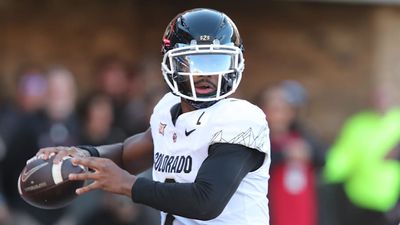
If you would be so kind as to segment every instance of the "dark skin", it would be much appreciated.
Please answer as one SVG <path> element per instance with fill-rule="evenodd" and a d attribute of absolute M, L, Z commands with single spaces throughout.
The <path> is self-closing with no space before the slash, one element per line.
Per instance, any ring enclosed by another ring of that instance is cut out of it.
<path fill-rule="evenodd" d="M 152 166 L 153 160 L 153 141 L 150 128 L 145 131 L 128 138 L 122 143 L 101 146 L 97 147 L 101 157 L 91 157 L 87 151 L 74 147 L 65 147 L 61 146 L 55 147 L 47 147 L 39 150 L 36 156 L 46 159 L 55 154 L 54 163 L 59 163 L 63 157 L 68 156 L 74 157 L 71 160 L 74 165 L 81 165 L 91 169 L 94 172 L 89 172 L 78 174 L 69 174 L 69 180 L 92 180 L 93 182 L 86 186 L 77 189 L 76 192 L 79 195 L 89 192 L 96 189 L 101 189 L 108 192 L 132 197 L 131 191 L 136 179 L 135 175 L 143 171 Z M 183 113 L 195 110 L 192 106 L 181 98 L 181 107 Z M 217 76 L 196 76 L 193 80 L 207 79 L 215 84 L 217 83 Z"/>

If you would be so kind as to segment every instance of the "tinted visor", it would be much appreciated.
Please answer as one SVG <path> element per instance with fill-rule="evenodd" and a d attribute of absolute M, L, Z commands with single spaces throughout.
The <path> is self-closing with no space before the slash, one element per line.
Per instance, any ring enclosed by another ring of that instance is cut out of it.
<path fill-rule="evenodd" d="M 172 58 L 172 62 L 174 70 L 179 73 L 187 73 L 196 75 L 200 75 L 209 74 L 209 75 L 226 73 L 233 70 L 234 66 L 234 56 L 229 54 L 192 54 L 190 55 L 185 55 L 175 56 Z"/>

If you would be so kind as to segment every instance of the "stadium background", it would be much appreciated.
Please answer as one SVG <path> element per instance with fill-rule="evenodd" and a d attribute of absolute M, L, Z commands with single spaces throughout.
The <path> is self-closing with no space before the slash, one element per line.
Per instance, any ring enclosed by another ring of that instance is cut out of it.
<path fill-rule="evenodd" d="M 209 7 L 225 12 L 236 22 L 245 44 L 246 70 L 237 95 L 252 100 L 264 89 L 270 85 L 285 79 L 297 80 L 305 87 L 309 95 L 308 109 L 303 116 L 307 126 L 321 137 L 328 145 L 333 142 L 345 120 L 354 113 L 369 107 L 373 90 L 376 85 L 384 83 L 392 95 L 400 99 L 400 93 L 397 88 L 400 84 L 399 70 L 400 48 L 400 3 L 383 1 L 273 1 L 251 0 L 247 1 L 231 0 L 222 1 L 136 0 L 92 1 L 64 0 L 28 0 L 22 1 L 0 0 L 0 96 L 15 98 L 16 75 L 22 65 L 33 63 L 44 67 L 61 65 L 72 71 L 78 82 L 80 98 L 84 98 L 94 87 L 93 77 L 95 64 L 99 58 L 109 55 L 117 56 L 131 63 L 138 63 L 144 66 L 147 89 L 151 90 L 163 83 L 160 68 L 161 57 L 160 52 L 161 37 L 168 21 L 180 11 L 197 7 Z"/>
<path fill-rule="evenodd" d="M 0 0 L 0 73 L 3 83 L 2 94 L 12 94 L 15 74 L 20 64 L 33 62 L 43 65 L 61 64 L 72 70 L 78 80 L 82 97 L 91 87 L 91 70 L 96 59 L 106 54 L 114 54 L 133 62 L 145 62 L 155 79 L 161 78 L 159 71 L 160 53 L 160 38 L 169 19 L 182 10 L 195 7 L 210 7 L 224 11 L 234 19 L 241 31 L 246 47 L 246 67 L 245 76 L 239 93 L 247 98 L 253 98 L 257 92 L 270 83 L 284 79 L 297 79 L 309 90 L 310 101 L 307 119 L 310 127 L 320 133 L 323 138 L 329 142 L 333 139 L 340 125 L 347 116 L 369 104 L 371 84 L 379 80 L 398 85 L 399 79 L 396 75 L 399 65 L 395 60 L 400 57 L 398 45 L 400 38 L 400 7 L 388 4 L 361 4 L 312 2 L 254 1 L 177 1 L 129 1 L 125 0 L 107 1 L 54 1 L 50 0 L 32 1 L 22 1 Z"/>

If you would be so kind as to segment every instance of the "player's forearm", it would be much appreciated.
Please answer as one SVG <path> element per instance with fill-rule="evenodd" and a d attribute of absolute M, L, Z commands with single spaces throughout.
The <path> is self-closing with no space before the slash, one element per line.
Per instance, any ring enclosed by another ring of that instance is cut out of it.
<path fill-rule="evenodd" d="M 146 132 L 140 133 L 129 138 L 125 141 L 123 147 L 122 160 L 123 168 L 131 173 L 136 174 L 142 172 L 152 166 L 153 160 L 153 145 L 150 127 Z"/>
<path fill-rule="evenodd" d="M 122 167 L 123 167 L 123 162 L 122 158 L 124 145 L 123 143 L 116 143 L 114 144 L 98 146 L 96 148 L 99 153 L 99 157 L 106 158 L 110 159 L 119 166 Z"/>
<path fill-rule="evenodd" d="M 142 133 L 137 134 L 128 138 L 122 143 L 117 143 L 108 145 L 96 146 L 88 146 L 82 145 L 77 147 L 85 150 L 89 152 L 90 156 L 106 158 L 110 159 L 120 167 L 124 169 L 133 174 L 136 174 L 141 172 L 148 168 L 152 165 L 153 145 L 152 141 L 151 132 L 149 128 L 148 130 Z"/>
<path fill-rule="evenodd" d="M 222 211 L 226 204 L 225 198 L 230 199 L 232 190 L 229 189 L 222 193 L 216 191 L 212 184 L 200 183 L 165 183 L 155 182 L 145 178 L 137 178 L 132 191 L 132 198 L 134 202 L 144 204 L 156 209 L 175 215 L 183 216 L 183 217 L 202 220 L 209 220 L 218 216 Z"/>

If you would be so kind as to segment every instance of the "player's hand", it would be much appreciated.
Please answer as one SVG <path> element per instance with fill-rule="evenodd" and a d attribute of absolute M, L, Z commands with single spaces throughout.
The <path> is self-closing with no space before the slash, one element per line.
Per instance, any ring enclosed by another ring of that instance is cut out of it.
<path fill-rule="evenodd" d="M 105 191 L 117 194 L 125 195 L 131 198 L 131 190 L 133 185 L 136 180 L 136 176 L 133 175 L 117 166 L 112 160 L 104 158 L 90 157 L 86 157 L 82 158 L 78 157 L 71 160 L 74 165 L 80 165 L 90 168 L 93 172 L 89 172 L 78 174 L 70 174 L 69 177 L 70 180 L 93 180 L 93 182 L 88 185 L 76 190 L 76 194 L 80 195 L 96 189 L 101 189 Z"/>
<path fill-rule="evenodd" d="M 37 153 L 35 157 L 37 158 L 41 158 L 45 160 L 46 160 L 54 155 L 55 155 L 53 162 L 56 164 L 60 162 L 63 158 L 67 156 L 76 157 L 86 157 L 90 156 L 89 152 L 85 151 L 76 147 L 72 147 L 58 146 L 56 147 L 48 147 L 40 149 Z"/>

